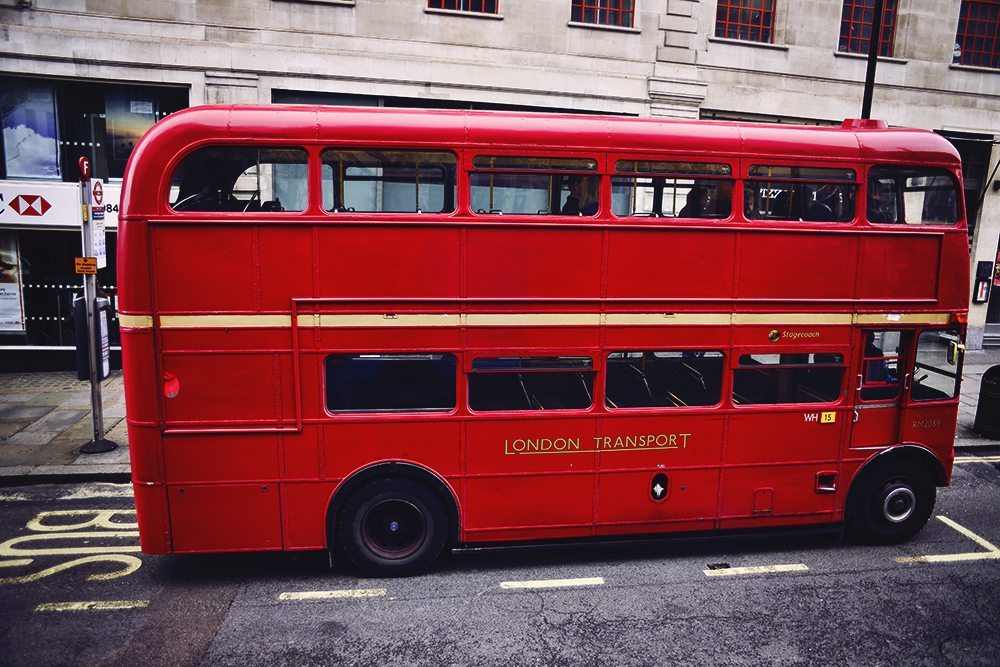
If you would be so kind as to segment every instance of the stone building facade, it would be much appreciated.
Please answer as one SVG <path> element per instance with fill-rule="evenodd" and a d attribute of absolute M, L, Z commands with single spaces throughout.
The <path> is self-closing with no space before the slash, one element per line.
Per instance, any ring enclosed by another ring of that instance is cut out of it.
<path fill-rule="evenodd" d="M 27 192 L 51 204 L 44 214 L 24 216 L 0 208 L 0 241 L 24 256 L 22 331 L 0 331 L 0 359 L 22 349 L 68 350 L 73 334 L 65 330 L 75 277 L 48 263 L 43 253 L 70 253 L 75 242 L 72 200 L 75 157 L 87 154 L 106 183 L 112 207 L 132 135 L 175 109 L 201 104 L 295 102 L 368 105 L 539 110 L 693 118 L 713 118 L 830 124 L 859 115 L 866 64 L 859 50 L 857 26 L 845 37 L 845 8 L 864 10 L 864 0 L 295 0 L 0 0 L 0 83 L 7 162 L 0 176 L 0 193 L 7 202 Z M 956 44 L 971 24 L 996 28 L 999 0 L 886 0 L 891 7 L 891 44 L 879 64 L 872 116 L 897 124 L 940 131 L 957 144 L 965 162 L 970 210 L 984 193 L 972 235 L 973 263 L 995 260 L 1000 232 L 1000 193 L 993 191 L 989 173 L 1000 158 L 1000 67 L 988 55 L 998 44 L 968 43 L 988 52 L 970 65 Z M 59 153 L 41 165 L 11 162 L 11 146 L 21 140 L 10 118 L 27 112 L 52 130 L 46 147 Z M 990 321 L 1000 328 L 1000 287 L 992 307 L 974 303 L 970 317 L 970 347 L 981 346 Z M 113 268 L 100 277 L 111 295 L 114 291 Z M 114 210 L 109 208 L 109 226 L 114 230 Z"/>

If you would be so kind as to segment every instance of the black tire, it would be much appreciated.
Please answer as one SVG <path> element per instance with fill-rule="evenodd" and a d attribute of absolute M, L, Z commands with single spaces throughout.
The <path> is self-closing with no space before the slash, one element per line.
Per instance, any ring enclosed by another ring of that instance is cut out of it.
<path fill-rule="evenodd" d="M 909 539 L 923 527 L 931 516 L 936 500 L 936 488 L 932 477 L 927 467 L 913 461 L 897 459 L 876 463 L 861 472 L 852 489 L 846 516 L 848 533 L 855 539 L 863 543 L 880 545 L 900 543 Z"/>
<path fill-rule="evenodd" d="M 373 576 L 406 576 L 424 572 L 436 561 L 445 547 L 449 533 L 447 512 L 439 496 L 423 484 L 409 479 L 387 478 L 373 481 L 360 488 L 349 497 L 342 510 L 338 524 L 338 543 L 355 566 L 365 574 Z"/>

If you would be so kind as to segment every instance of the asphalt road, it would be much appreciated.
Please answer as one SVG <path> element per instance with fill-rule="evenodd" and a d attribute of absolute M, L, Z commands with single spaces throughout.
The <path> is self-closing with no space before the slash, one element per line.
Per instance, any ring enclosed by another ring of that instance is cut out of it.
<path fill-rule="evenodd" d="M 934 517 L 913 541 L 897 547 L 870 547 L 847 543 L 830 536 L 623 544 L 530 551 L 456 554 L 428 575 L 409 579 L 360 579 L 343 565 L 330 570 L 323 554 L 268 554 L 156 557 L 138 554 L 128 487 L 97 484 L 0 489 L 0 663 L 7 665 L 118 664 L 236 665 L 259 664 L 487 664 L 723 664 L 1000 665 L 1000 562 L 1000 532 L 1000 459 L 958 463 L 952 487 L 941 491 Z M 731 570 L 746 567 L 766 568 L 765 572 Z"/>

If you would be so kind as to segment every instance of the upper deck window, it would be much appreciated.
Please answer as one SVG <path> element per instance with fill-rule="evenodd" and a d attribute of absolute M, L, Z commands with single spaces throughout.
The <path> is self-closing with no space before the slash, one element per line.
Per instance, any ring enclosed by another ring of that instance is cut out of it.
<path fill-rule="evenodd" d="M 634 10 L 635 0 L 572 0 L 571 15 L 572 22 L 632 28 L 634 23 Z"/>
<path fill-rule="evenodd" d="M 772 43 L 775 20 L 775 0 L 717 0 L 716 27 L 715 33 L 717 37 L 757 42 Z"/>
<path fill-rule="evenodd" d="M 728 164 L 625 160 L 616 162 L 615 174 L 612 178 L 612 211 L 616 216 L 627 217 L 727 218 L 731 213 L 731 195 L 732 189 L 731 168 Z"/>
<path fill-rule="evenodd" d="M 495 15 L 499 13 L 499 0 L 428 0 L 427 7 L 430 9 L 435 9 L 468 12 L 473 13 L 491 14 Z"/>
<path fill-rule="evenodd" d="M 752 165 L 749 171 L 749 177 L 744 184 L 744 203 L 746 216 L 751 219 L 827 222 L 845 222 L 853 220 L 855 215 L 856 176 L 854 170 L 803 166 Z"/>
<path fill-rule="evenodd" d="M 844 0 L 843 6 L 838 50 L 841 52 L 865 54 L 869 52 L 871 37 L 871 29 L 875 0 Z M 879 40 L 879 56 L 892 57 L 894 48 L 894 39 L 897 9 L 897 0 L 884 0 L 881 33 Z"/>
<path fill-rule="evenodd" d="M 876 223 L 893 223 L 951 225 L 958 221 L 957 190 L 954 178 L 944 169 L 918 167 L 877 167 L 870 170 L 868 182 L 867 215 L 869 221 Z"/>
<path fill-rule="evenodd" d="M 953 64 L 999 69 L 1000 65 L 1000 0 L 962 0 L 959 20 L 956 34 Z"/>
<path fill-rule="evenodd" d="M 298 148 L 247 147 L 241 146 L 210 146 L 197 149 L 184 158 L 174 173 L 171 191 L 171 209 L 181 212 L 259 212 L 304 211 L 308 203 L 307 171 L 307 152 Z"/>
<path fill-rule="evenodd" d="M 599 211 L 599 179 L 596 160 L 585 158 L 530 157 L 520 156 L 476 156 L 473 162 L 473 171 L 470 175 L 471 207 L 478 214 L 516 214 L 593 216 Z"/>
<path fill-rule="evenodd" d="M 352 150 L 332 149 L 324 151 L 322 159 L 323 207 L 326 211 L 341 212 L 449 213 L 455 211 L 457 159 L 452 153 L 386 150 Z"/>

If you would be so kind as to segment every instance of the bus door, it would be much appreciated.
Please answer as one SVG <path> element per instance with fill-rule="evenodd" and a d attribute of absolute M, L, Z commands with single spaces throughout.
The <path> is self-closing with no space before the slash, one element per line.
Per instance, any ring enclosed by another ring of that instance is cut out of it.
<path fill-rule="evenodd" d="M 906 383 L 905 400 L 901 422 L 900 441 L 919 443 L 938 453 L 945 462 L 950 458 L 956 429 L 963 350 L 962 339 L 959 331 L 955 329 L 928 329 L 920 332 L 916 339 L 912 375 Z"/>
<path fill-rule="evenodd" d="M 903 400 L 903 388 L 910 378 L 909 351 L 911 347 L 913 331 L 895 329 L 871 329 L 862 331 L 862 344 L 858 353 L 857 373 L 854 379 L 854 412 L 850 443 L 850 448 L 884 447 L 900 442 L 900 425 Z"/>

